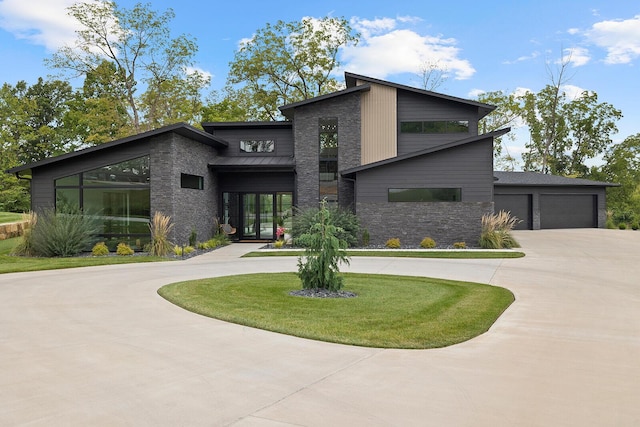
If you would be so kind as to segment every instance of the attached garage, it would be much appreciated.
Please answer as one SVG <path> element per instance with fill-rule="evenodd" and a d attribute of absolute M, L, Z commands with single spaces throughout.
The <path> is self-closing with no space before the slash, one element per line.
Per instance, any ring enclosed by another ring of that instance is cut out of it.
<path fill-rule="evenodd" d="M 604 228 L 606 221 L 606 188 L 618 185 L 611 183 L 581 179 L 569 178 L 531 172 L 494 172 L 494 211 L 506 210 L 523 221 L 515 228 L 520 229 L 600 228 Z"/>

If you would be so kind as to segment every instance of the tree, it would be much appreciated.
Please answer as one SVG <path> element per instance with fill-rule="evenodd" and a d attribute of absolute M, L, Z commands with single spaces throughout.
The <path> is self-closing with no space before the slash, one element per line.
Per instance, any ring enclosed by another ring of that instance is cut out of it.
<path fill-rule="evenodd" d="M 197 47 L 193 39 L 183 34 L 171 39 L 169 24 L 175 13 L 170 9 L 161 14 L 151 9 L 150 4 L 137 4 L 131 9 L 119 8 L 114 1 L 94 0 L 89 2 L 75 4 L 69 8 L 69 15 L 75 18 L 81 25 L 74 45 L 62 47 L 47 60 L 48 65 L 76 77 L 98 74 L 103 78 L 110 77 L 118 102 L 126 110 L 131 128 L 137 133 L 154 125 L 174 120 L 173 111 L 167 112 L 167 117 L 163 117 L 164 107 L 168 104 L 167 97 L 175 96 L 175 90 L 187 88 L 188 98 L 201 89 L 201 79 L 190 79 L 186 68 L 191 66 Z M 115 72 L 108 74 L 99 69 L 104 66 L 104 61 L 110 62 Z M 139 87 L 145 87 L 146 92 L 142 97 L 137 94 Z"/>
<path fill-rule="evenodd" d="M 231 63 L 227 83 L 227 90 L 242 107 L 254 106 L 249 112 L 252 118 L 262 120 L 276 120 L 279 116 L 279 106 L 332 92 L 341 87 L 331 73 L 339 66 L 338 52 L 341 47 L 357 43 L 358 38 L 346 20 L 341 18 L 326 17 L 321 19 L 305 18 L 300 21 L 292 22 L 278 21 L 275 25 L 267 24 L 264 28 L 257 30 L 254 36 L 240 47 Z"/>
<path fill-rule="evenodd" d="M 439 60 L 435 61 L 430 60 L 428 61 L 424 61 L 420 66 L 418 74 L 420 87 L 425 90 L 434 91 L 444 84 L 448 77 L 448 68 L 441 65 Z"/>
<path fill-rule="evenodd" d="M 202 108 L 201 118 L 203 122 L 223 122 L 246 121 L 248 120 L 247 110 L 243 108 L 239 105 L 237 100 L 232 99 L 229 97 L 221 98 L 219 94 L 214 91 L 210 95 L 206 103 Z"/>
<path fill-rule="evenodd" d="M 567 82 L 566 71 L 571 58 L 564 58 L 556 72 L 549 72 L 551 83 L 547 85 L 538 93 L 529 92 L 522 97 L 522 117 L 529 128 L 530 140 L 526 145 L 528 152 L 523 154 L 525 169 L 560 175 L 584 175 L 588 170 L 584 162 L 602 153 L 611 142 L 611 135 L 617 131 L 615 123 L 622 116 L 621 112 L 608 103 L 597 103 L 597 93 L 585 91 L 574 100 L 568 100 L 563 87 Z"/>
<path fill-rule="evenodd" d="M 487 133 L 508 127 L 516 126 L 520 122 L 521 106 L 518 97 L 513 93 L 509 94 L 502 91 L 495 91 L 491 92 L 486 92 L 478 96 L 478 101 L 498 107 L 494 111 L 479 121 L 479 133 Z M 515 137 L 514 133 L 509 133 L 503 136 L 495 138 L 494 143 L 494 160 L 496 169 L 514 171 L 516 166 L 516 159 L 509 152 L 504 143 L 505 139 L 513 141 Z"/>
<path fill-rule="evenodd" d="M 304 242 L 305 256 L 298 259 L 298 275 L 301 280 L 303 289 L 325 289 L 331 291 L 338 291 L 342 287 L 343 281 L 339 274 L 339 266 L 341 262 L 348 264 L 349 259 L 346 253 L 347 242 L 337 237 L 342 230 L 334 225 L 325 199 L 321 203 L 320 209 L 315 217 L 315 222 L 306 234 L 300 235 L 300 240 Z"/>
<path fill-rule="evenodd" d="M 624 141 L 611 147 L 604 156 L 604 165 L 592 173 L 591 178 L 612 182 L 620 184 L 620 187 L 615 187 L 607 189 L 607 203 L 610 208 L 617 210 L 632 210 L 640 215 L 640 133 L 635 135 L 627 137 Z"/>

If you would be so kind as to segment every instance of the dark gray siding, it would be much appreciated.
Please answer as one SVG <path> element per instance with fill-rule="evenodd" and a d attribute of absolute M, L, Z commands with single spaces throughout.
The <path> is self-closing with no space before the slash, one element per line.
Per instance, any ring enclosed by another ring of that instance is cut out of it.
<path fill-rule="evenodd" d="M 533 230 L 537 230 L 542 228 L 541 197 L 546 194 L 551 195 L 569 196 L 572 195 L 593 195 L 595 198 L 595 227 L 604 228 L 606 224 L 606 196 L 604 187 L 575 186 L 577 187 L 563 186 L 500 186 L 496 185 L 493 192 L 497 195 L 526 194 L 531 195 L 532 207 L 532 216 L 531 221 Z M 567 203 L 570 203 L 570 198 L 567 198 Z"/>
<path fill-rule="evenodd" d="M 384 244 L 388 238 L 399 237 L 402 243 L 414 247 L 425 237 L 431 237 L 440 245 L 450 245 L 458 241 L 464 241 L 470 246 L 476 246 L 481 230 L 481 215 L 493 212 L 493 201 L 492 142 L 490 138 L 478 142 L 360 172 L 357 174 L 356 187 L 357 202 L 356 211 L 362 226 L 369 231 L 372 245 Z M 388 203 L 388 188 L 462 188 L 462 202 Z"/>
<path fill-rule="evenodd" d="M 398 155 L 404 154 L 425 149 L 461 139 L 478 134 L 478 112 L 476 107 L 406 91 L 398 90 Z M 413 134 L 400 132 L 402 121 L 423 121 L 426 120 L 469 120 L 469 134 Z"/>
<path fill-rule="evenodd" d="M 212 237 L 214 220 L 218 214 L 217 197 L 218 186 L 215 174 L 208 169 L 208 164 L 216 154 L 215 148 L 190 140 L 175 133 L 168 133 L 160 136 L 151 147 L 150 165 L 151 179 L 151 215 L 158 211 L 171 216 L 174 227 L 171 238 L 177 244 L 186 244 L 192 228 L 196 230 L 199 242 Z M 204 177 L 204 190 L 189 189 L 181 188 L 180 179 L 181 173 L 196 175 Z"/>
<path fill-rule="evenodd" d="M 491 202 L 493 192 L 492 147 L 491 138 L 456 148 L 442 151 L 375 168 L 358 173 L 357 178 L 357 198 L 359 202 L 387 202 L 388 188 L 453 187 L 462 189 L 462 202 Z"/>
<path fill-rule="evenodd" d="M 257 173 L 218 173 L 219 189 L 220 192 L 293 192 L 295 185 L 295 177 L 293 173 Z"/>
<path fill-rule="evenodd" d="M 63 177 L 98 168 L 104 166 L 143 156 L 149 154 L 151 141 L 145 140 L 93 152 L 75 157 L 59 162 L 33 169 L 33 178 L 31 184 L 32 197 L 31 202 L 32 210 L 39 211 L 47 207 L 53 207 L 55 203 L 55 199 L 54 180 Z"/>
<path fill-rule="evenodd" d="M 227 156 L 266 156 L 270 155 L 275 156 L 293 156 L 294 152 L 293 133 L 290 128 L 274 129 L 262 129 L 248 128 L 246 129 L 240 129 L 216 130 L 214 134 L 219 137 L 229 142 L 229 147 L 219 154 Z M 275 151 L 272 153 L 262 153 L 258 154 L 242 153 L 239 148 L 241 140 L 275 140 Z"/>
<path fill-rule="evenodd" d="M 360 138 L 361 134 L 360 93 L 354 93 L 333 98 L 296 108 L 294 126 L 296 169 L 296 205 L 301 208 L 318 207 L 319 198 L 319 118 L 338 117 L 338 139 L 339 143 L 338 166 L 339 170 L 359 166 L 361 157 Z M 340 206 L 349 207 L 353 205 L 353 183 L 339 176 L 338 187 L 338 197 Z"/>

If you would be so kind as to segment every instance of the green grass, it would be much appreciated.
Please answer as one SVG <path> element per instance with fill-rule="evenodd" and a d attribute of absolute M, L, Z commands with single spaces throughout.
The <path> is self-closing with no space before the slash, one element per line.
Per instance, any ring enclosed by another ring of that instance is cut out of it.
<path fill-rule="evenodd" d="M 421 349 L 442 347 L 462 342 L 484 333 L 514 300 L 513 294 L 506 289 L 487 285 L 429 278 L 345 273 L 345 290 L 357 293 L 357 298 L 342 298 L 320 299 L 289 296 L 287 292 L 301 288 L 300 282 L 295 273 L 253 274 L 197 280 L 166 285 L 157 292 L 167 300 L 192 312 L 230 322 L 310 339 L 368 347 Z"/>
<path fill-rule="evenodd" d="M 526 256 L 523 252 L 511 251 L 485 251 L 463 250 L 448 251 L 448 250 L 409 251 L 395 250 L 374 251 L 362 250 L 347 250 L 347 255 L 352 256 L 383 257 L 399 257 L 422 258 L 437 258 L 460 259 L 487 259 L 510 258 L 518 258 Z M 299 256 L 304 255 L 304 250 L 274 250 L 272 251 L 256 251 L 245 254 L 243 257 L 259 257 L 282 256 Z"/>
<path fill-rule="evenodd" d="M 0 224 L 6 223 L 17 222 L 22 220 L 24 214 L 20 213 L 4 212 L 0 212 Z"/>
<path fill-rule="evenodd" d="M 49 270 L 80 267 L 105 265 L 135 263 L 165 261 L 169 261 L 169 259 L 161 257 L 139 256 L 80 257 L 56 258 L 21 257 L 9 255 L 11 251 L 19 242 L 20 238 L 15 238 L 0 241 L 0 273 L 24 272 L 31 271 Z"/>

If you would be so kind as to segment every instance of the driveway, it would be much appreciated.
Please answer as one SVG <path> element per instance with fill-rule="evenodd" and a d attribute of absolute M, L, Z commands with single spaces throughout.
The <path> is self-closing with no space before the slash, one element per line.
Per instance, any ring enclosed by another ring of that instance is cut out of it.
<path fill-rule="evenodd" d="M 161 299 L 155 291 L 164 284 L 190 279 L 253 272 L 295 271 L 295 258 L 238 258 L 238 253 L 256 246 L 237 244 L 187 261 L 114 266 L 0 275 L 0 425 L 67 426 L 332 426 L 640 426 L 640 231 L 593 230 L 516 231 L 527 257 L 507 260 L 450 260 L 353 258 L 350 271 L 419 275 L 479 281 L 512 289 L 517 300 L 487 333 L 462 344 L 435 350 L 385 350 L 337 345 L 296 338 L 231 324 L 189 313 Z"/>

